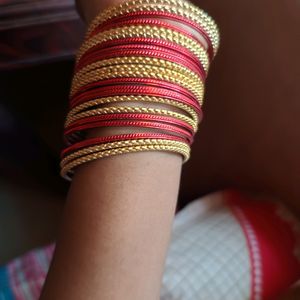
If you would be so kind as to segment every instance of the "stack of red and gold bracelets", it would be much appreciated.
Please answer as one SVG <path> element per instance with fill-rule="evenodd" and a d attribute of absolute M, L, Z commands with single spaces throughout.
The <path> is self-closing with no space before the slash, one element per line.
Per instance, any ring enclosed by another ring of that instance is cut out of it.
<path fill-rule="evenodd" d="M 219 36 L 216 24 L 207 14 L 189 2 L 180 0 L 132 0 L 107 9 L 97 16 L 90 26 L 84 42 L 77 55 L 75 71 L 70 94 L 70 110 L 66 118 L 65 131 L 66 148 L 62 152 L 61 175 L 69 179 L 77 166 L 96 159 L 126 153 L 144 151 L 169 151 L 181 154 L 185 161 L 189 159 L 190 148 L 201 117 L 201 107 L 204 91 L 204 83 L 210 63 L 217 51 L 219 44 Z M 99 128 L 115 127 L 113 135 L 102 134 Z M 90 134 L 96 128 L 100 134 L 96 137 Z"/>

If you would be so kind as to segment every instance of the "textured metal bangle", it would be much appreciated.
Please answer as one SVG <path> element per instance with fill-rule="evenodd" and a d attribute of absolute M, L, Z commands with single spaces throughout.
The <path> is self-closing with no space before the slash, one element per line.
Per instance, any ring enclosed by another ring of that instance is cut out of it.
<path fill-rule="evenodd" d="M 192 71 L 198 74 L 203 81 L 205 80 L 207 75 L 201 63 L 194 61 L 189 54 L 184 53 L 156 46 L 150 45 L 132 44 L 134 45 L 120 45 L 102 49 L 96 49 L 87 55 L 84 55 L 81 59 L 77 64 L 75 70 L 76 73 L 79 72 L 87 66 L 99 61 L 108 59 L 126 57 L 147 57 L 161 59 L 176 63 L 191 70 Z"/>
<path fill-rule="evenodd" d="M 203 84 L 203 79 L 196 73 L 192 71 L 186 67 L 170 61 L 162 59 L 150 57 L 136 56 L 131 56 L 129 57 L 118 57 L 107 59 L 101 60 L 88 65 L 76 73 L 73 78 L 72 86 L 76 86 L 79 82 L 83 82 L 88 75 L 92 71 L 100 70 L 101 68 L 113 66 L 119 69 L 123 65 L 127 65 L 131 66 L 138 65 L 143 65 L 145 69 L 149 66 L 154 66 L 170 70 L 175 71 L 185 76 L 190 78 L 196 82 L 198 81 L 201 84 Z"/>
<path fill-rule="evenodd" d="M 197 98 L 198 102 L 202 104 L 203 97 L 204 93 L 204 83 L 200 80 L 195 80 L 194 78 L 188 77 L 178 72 L 162 67 L 134 64 L 124 64 L 120 65 L 104 67 L 98 70 L 91 71 L 85 76 L 83 80 L 75 82 L 72 86 L 71 93 L 71 97 L 75 95 L 77 91 L 79 91 L 81 87 L 86 86 L 89 88 L 88 84 L 95 82 L 101 81 L 106 79 L 131 77 L 142 78 L 158 79 L 167 81 L 173 83 L 177 84 L 185 88 L 191 92 Z"/>
<path fill-rule="evenodd" d="M 162 20 L 155 18 L 148 18 L 144 17 L 140 18 L 126 17 L 125 18 L 120 20 L 116 18 L 105 24 L 105 26 L 102 25 L 96 29 L 93 35 L 95 35 L 98 33 L 103 32 L 110 29 L 119 28 L 127 26 L 147 26 L 158 27 L 172 30 L 184 35 L 188 37 L 198 43 L 206 50 L 206 46 L 203 42 L 203 39 L 199 39 L 199 36 L 195 35 L 193 31 L 192 30 L 188 30 L 182 27 L 176 21 L 175 24 L 174 24 L 164 20 Z"/>
<path fill-rule="evenodd" d="M 127 1 L 115 6 L 110 7 L 97 16 L 92 22 L 87 32 L 87 37 L 93 32 L 95 28 L 103 23 L 108 20 L 118 16 L 128 14 L 132 12 L 143 11 L 163 11 L 172 13 L 186 18 L 191 20 L 196 23 L 206 31 L 212 43 L 214 50 L 215 55 L 219 46 L 219 32 L 216 24 L 212 18 L 206 13 L 202 10 L 187 1 L 175 0 L 133 0 L 131 1 Z"/>
<path fill-rule="evenodd" d="M 101 82 L 97 82 L 93 84 L 89 84 L 89 90 L 81 89 L 70 101 L 70 107 L 73 108 L 78 105 L 87 101 L 105 97 L 127 95 L 140 96 L 138 95 L 144 96 L 148 95 L 160 97 L 162 96 L 171 99 L 182 100 L 192 106 L 196 109 L 200 110 L 200 105 L 194 95 L 186 89 L 176 84 L 157 79 L 143 78 L 115 78 L 111 79 L 103 80 Z"/>
<path fill-rule="evenodd" d="M 61 168 L 71 161 L 85 155 L 106 150 L 114 149 L 119 148 L 130 146 L 153 145 L 165 145 L 178 146 L 183 144 L 187 145 L 183 142 L 178 141 L 174 140 L 158 139 L 125 139 L 127 140 L 116 141 L 101 143 L 88 147 L 86 147 L 77 151 L 73 152 L 62 159 L 60 164 Z"/>
<path fill-rule="evenodd" d="M 208 70 L 209 62 L 209 58 L 207 53 L 205 49 L 199 43 L 192 39 L 174 30 L 169 29 L 155 26 L 143 25 L 132 25 L 118 28 L 111 29 L 97 34 L 93 36 L 89 39 L 85 41 L 79 50 L 77 56 L 77 62 L 83 54 L 91 48 L 106 41 L 113 39 L 136 38 L 141 37 L 161 39 L 167 41 L 176 43 L 184 47 L 193 53 L 202 63 L 206 72 Z"/>
<path fill-rule="evenodd" d="M 133 19 L 144 19 L 144 20 L 148 18 L 157 19 L 157 18 L 161 19 L 175 22 L 178 24 L 182 24 L 190 27 L 191 28 L 203 37 L 208 47 L 207 50 L 211 61 L 214 57 L 214 51 L 211 40 L 207 33 L 200 25 L 195 22 L 191 20 L 176 14 L 164 11 L 135 11 L 137 12 L 132 12 L 125 14 L 127 15 L 122 15 L 106 21 L 99 26 L 93 31 L 93 35 L 101 31 L 105 31 L 111 26 L 120 22 L 124 20 Z"/>
<path fill-rule="evenodd" d="M 61 170 L 61 176 L 67 178 L 65 179 L 70 179 L 69 172 L 76 167 L 84 163 L 85 163 L 102 158 L 107 157 L 113 156 L 121 154 L 138 152 L 153 151 L 161 151 L 172 152 L 180 154 L 183 156 L 185 163 L 189 159 L 190 153 L 190 149 L 188 145 L 182 143 L 182 145 L 175 146 L 167 145 L 161 144 L 163 145 L 151 145 L 135 146 L 131 146 L 103 151 L 90 154 L 77 159 L 64 166 Z"/>
<path fill-rule="evenodd" d="M 124 102 L 135 103 L 137 102 L 142 103 L 146 102 L 153 103 L 164 104 L 172 106 L 180 109 L 184 111 L 189 114 L 196 124 L 200 123 L 199 122 L 199 115 L 196 110 L 192 107 L 181 102 L 160 97 L 142 96 L 117 96 L 113 97 L 109 97 L 92 100 L 83 103 L 75 107 L 69 111 L 67 118 L 70 118 L 77 115 L 77 114 L 87 110 L 87 109 L 101 105 L 111 103 L 119 103 Z"/>
<path fill-rule="evenodd" d="M 194 53 L 189 50 L 183 46 L 175 42 L 171 42 L 166 40 L 156 38 L 144 37 L 127 37 L 129 38 L 114 39 L 108 40 L 102 43 L 96 45 L 88 49 L 81 57 L 77 62 L 76 67 L 77 71 L 77 66 L 81 66 L 82 62 L 88 57 L 97 53 L 101 52 L 103 50 L 109 50 L 113 47 L 136 47 L 134 46 L 140 47 L 144 47 L 144 49 L 150 46 L 149 49 L 153 46 L 161 48 L 163 50 L 175 51 L 176 54 L 182 54 L 186 56 L 196 64 L 203 68 L 201 63 Z"/>
<path fill-rule="evenodd" d="M 152 108 L 140 107 L 126 107 L 120 106 L 118 107 L 107 107 L 89 110 L 79 113 L 75 115 L 68 115 L 65 123 L 65 127 L 69 126 L 74 122 L 80 119 L 87 117 L 100 115 L 107 114 L 121 114 L 132 113 L 160 115 L 165 116 L 169 116 L 185 122 L 190 125 L 195 132 L 197 129 L 197 123 L 192 119 L 183 114 L 182 114 L 168 110 Z"/>
<path fill-rule="evenodd" d="M 105 136 L 90 138 L 89 139 L 78 142 L 69 146 L 62 151 L 61 156 L 62 159 L 71 153 L 85 148 L 105 143 L 112 142 L 129 140 L 142 139 L 158 139 L 171 140 L 180 141 L 186 143 L 186 140 L 185 140 L 179 136 L 152 132 L 139 132 L 139 133 L 117 134 L 118 135 Z"/>
<path fill-rule="evenodd" d="M 102 121 L 98 122 L 96 121 L 97 117 L 90 117 L 83 120 L 76 121 L 76 124 L 72 125 L 72 126 L 65 129 L 64 134 L 66 141 L 72 144 L 82 140 L 86 136 L 81 133 L 88 130 L 94 128 L 113 127 L 125 127 L 148 128 L 160 130 L 160 131 L 178 135 L 184 137 L 190 146 L 193 141 L 193 135 L 194 133 L 192 128 L 185 129 L 183 126 L 187 127 L 187 124 L 174 118 L 161 116 L 159 117 L 157 116 L 153 122 L 153 115 L 151 120 L 138 121 L 134 120 L 118 120 Z"/>

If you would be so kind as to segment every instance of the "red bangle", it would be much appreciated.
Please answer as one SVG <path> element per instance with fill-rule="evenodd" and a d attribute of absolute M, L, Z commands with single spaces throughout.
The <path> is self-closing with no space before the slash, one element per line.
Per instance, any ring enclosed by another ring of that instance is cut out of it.
<path fill-rule="evenodd" d="M 172 86 L 172 83 L 168 86 L 161 84 L 161 86 L 157 85 L 120 85 L 121 84 L 113 86 L 106 85 L 102 86 L 98 86 L 95 88 L 80 94 L 75 97 L 73 97 L 70 103 L 72 108 L 78 105 L 87 101 L 99 98 L 112 96 L 125 95 L 147 95 L 159 97 L 162 96 L 170 99 L 179 101 L 191 106 L 200 111 L 200 106 L 198 101 L 192 95 L 187 93 L 182 87 L 176 86 Z"/>
<path fill-rule="evenodd" d="M 178 134 L 184 137 L 190 145 L 193 141 L 193 135 L 188 131 L 177 126 L 157 122 L 147 121 L 140 121 L 114 120 L 116 121 L 111 121 L 93 122 L 82 125 L 75 127 L 69 128 L 64 131 L 65 138 L 69 141 L 74 140 L 71 142 L 77 141 L 78 132 L 87 131 L 85 130 L 101 127 L 137 127 L 148 128 L 159 129 L 167 131 L 173 133 Z"/>
<path fill-rule="evenodd" d="M 142 139 L 158 139 L 173 140 L 182 142 L 186 142 L 186 140 L 178 136 L 164 134 L 154 133 L 134 133 L 132 134 L 123 134 L 110 136 L 91 138 L 87 140 L 84 140 L 68 147 L 64 149 L 61 153 L 61 158 L 62 158 L 71 152 L 73 152 L 79 150 L 83 148 L 100 144 L 105 143 L 125 140 Z"/>
<path fill-rule="evenodd" d="M 198 74 L 199 77 L 204 81 L 206 77 L 206 73 L 202 65 L 203 64 L 196 64 L 186 56 L 179 54 L 174 55 L 171 51 L 159 49 L 158 47 L 153 47 L 157 49 L 151 49 L 151 46 L 147 46 L 143 45 L 143 49 L 139 49 L 142 47 L 136 47 L 130 50 L 127 44 L 127 47 L 121 46 L 115 46 L 108 49 L 104 49 L 100 51 L 100 53 L 95 52 L 86 57 L 77 64 L 75 71 L 78 72 L 84 67 L 97 61 L 116 57 L 133 56 L 144 56 L 162 59 L 170 61 L 181 65 L 189 69 Z M 133 44 L 129 46 L 134 46 Z"/>
<path fill-rule="evenodd" d="M 140 78 L 132 77 L 134 78 L 127 77 L 125 78 L 115 78 L 98 81 L 82 86 L 71 98 L 71 105 L 73 105 L 73 101 L 82 94 L 95 88 L 110 86 L 117 84 L 133 84 L 131 85 L 143 84 L 147 86 L 153 86 L 154 88 L 158 87 L 162 87 L 170 90 L 179 92 L 193 100 L 194 102 L 199 104 L 196 96 L 191 92 L 185 88 L 176 84 L 162 80 L 149 78 Z"/>
<path fill-rule="evenodd" d="M 200 25 L 193 21 L 182 16 L 181 16 L 167 12 L 157 11 L 141 11 L 137 12 L 131 12 L 125 15 L 118 17 L 110 19 L 103 23 L 92 31 L 89 36 L 90 37 L 96 34 L 101 31 L 105 30 L 108 27 L 112 26 L 115 22 L 119 22 L 127 19 L 140 18 L 155 18 L 159 17 L 170 20 L 174 21 L 174 20 L 182 23 L 186 25 L 190 26 L 196 31 L 203 36 L 208 45 L 208 53 L 211 60 L 213 59 L 214 53 L 211 39 L 210 38 L 207 33 Z"/>
<path fill-rule="evenodd" d="M 178 126 L 184 128 L 192 133 L 194 133 L 193 127 L 187 123 L 181 120 L 168 116 L 158 115 L 146 113 L 110 113 L 112 114 L 107 114 L 91 116 L 83 118 L 80 119 L 73 122 L 68 126 L 65 128 L 66 130 L 80 125 L 89 123 L 94 122 L 105 121 L 122 120 L 155 121 L 162 122 Z"/>
<path fill-rule="evenodd" d="M 82 94 L 82 98 L 77 101 L 72 103 L 70 108 L 72 109 L 77 106 L 81 104 L 98 98 L 118 96 L 127 95 L 135 96 L 145 95 L 149 96 L 160 97 L 180 103 L 184 104 L 192 108 L 198 114 L 199 118 L 203 115 L 199 104 L 194 102 L 194 101 L 182 94 L 177 92 L 168 90 L 161 88 L 157 88 L 153 89 L 153 87 L 145 86 L 136 86 L 131 88 L 131 86 L 127 86 L 123 85 L 124 86 L 118 86 L 110 87 L 103 89 L 100 88 L 94 91 L 94 90 Z"/>
<path fill-rule="evenodd" d="M 166 29 L 170 29 L 174 31 L 178 32 L 188 37 L 193 40 L 199 44 L 201 44 L 204 49 L 206 48 L 198 38 L 194 35 L 186 30 L 175 25 L 169 23 L 162 20 L 152 19 L 143 19 L 137 18 L 139 19 L 129 19 L 121 21 L 117 21 L 115 20 L 109 24 L 107 25 L 108 29 L 111 29 L 126 26 L 135 25 L 139 25 L 158 26 Z M 104 31 L 102 26 L 101 25 L 98 32 L 102 32 Z"/>
<path fill-rule="evenodd" d="M 193 52 L 190 51 L 186 48 L 182 46 L 175 43 L 157 38 L 136 37 L 133 37 L 129 38 L 125 38 L 110 40 L 94 46 L 90 48 L 82 55 L 77 63 L 80 63 L 84 56 L 93 53 L 96 51 L 115 46 L 134 45 L 132 44 L 141 45 L 151 45 L 161 47 L 175 51 L 180 53 L 184 53 L 192 59 L 197 65 L 201 65 L 201 63 L 199 63 L 199 59 L 195 56 Z"/>

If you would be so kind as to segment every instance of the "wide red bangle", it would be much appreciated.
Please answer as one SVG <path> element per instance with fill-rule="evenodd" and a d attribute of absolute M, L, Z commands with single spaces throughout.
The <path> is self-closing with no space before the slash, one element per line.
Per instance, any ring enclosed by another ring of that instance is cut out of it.
<path fill-rule="evenodd" d="M 72 145 L 64 149 L 61 154 L 61 158 L 65 157 L 67 155 L 71 152 L 73 152 L 81 149 L 87 147 L 97 145 L 103 143 L 118 141 L 128 140 L 139 139 L 158 139 L 173 140 L 177 141 L 186 142 L 186 140 L 185 139 L 178 136 L 165 134 L 155 133 L 133 133 L 131 134 L 124 134 L 108 136 L 92 138 L 87 139 Z"/>
<path fill-rule="evenodd" d="M 83 124 L 88 124 L 93 122 L 97 122 L 111 120 L 115 120 L 120 121 L 124 120 L 147 121 L 156 121 L 169 124 L 178 126 L 179 127 L 184 128 L 189 131 L 193 134 L 194 130 L 191 125 L 181 120 L 168 116 L 158 115 L 143 113 L 112 113 L 100 115 L 90 116 L 82 118 L 73 122 L 65 128 L 67 130 L 79 126 Z"/>
<path fill-rule="evenodd" d="M 172 52 L 172 51 L 153 46 L 137 45 L 128 45 L 124 46 L 116 46 L 106 49 L 100 51 L 96 51 L 82 60 L 80 62 L 74 71 L 78 72 L 86 66 L 98 61 L 111 58 L 129 56 L 137 56 L 157 58 L 167 60 L 181 65 L 189 69 L 198 74 L 199 77 L 204 81 L 206 77 L 206 73 L 202 65 L 203 64 L 195 64 L 188 56 L 177 53 Z"/>
<path fill-rule="evenodd" d="M 93 36 L 99 32 L 103 31 L 118 22 L 129 19 L 133 20 L 136 18 L 160 18 L 179 22 L 191 27 L 200 34 L 205 40 L 208 46 L 208 53 L 211 60 L 214 56 L 214 53 L 212 43 L 207 33 L 200 25 L 185 17 L 174 14 L 168 12 L 158 11 L 141 11 L 137 12 L 131 12 L 125 15 L 113 18 L 108 20 L 97 27 L 90 33 L 89 37 Z"/>
<path fill-rule="evenodd" d="M 168 99 L 177 101 L 188 105 L 192 107 L 200 113 L 200 107 L 198 102 L 192 95 L 186 94 L 184 89 L 178 86 L 172 86 L 170 85 L 162 87 L 158 85 L 122 85 L 120 84 L 112 86 L 106 85 L 92 89 L 78 95 L 72 99 L 70 107 L 71 109 L 80 104 L 94 99 L 106 97 L 120 96 L 125 95 L 146 95 L 159 97 L 163 97 Z"/>
<path fill-rule="evenodd" d="M 140 78 L 132 77 L 134 78 L 127 77 L 125 78 L 116 78 L 103 80 L 94 82 L 81 87 L 73 96 L 71 99 L 71 103 L 73 106 L 73 101 L 83 93 L 93 90 L 94 88 L 110 86 L 114 86 L 116 84 L 130 84 L 135 85 L 142 84 L 148 86 L 153 86 L 154 88 L 159 87 L 164 87 L 164 88 L 179 92 L 183 94 L 199 104 L 199 103 L 196 96 L 191 92 L 185 88 L 175 84 L 161 80 L 157 79 L 147 78 Z"/>
<path fill-rule="evenodd" d="M 192 33 L 184 29 L 179 26 L 174 25 L 176 24 L 171 24 L 162 20 L 154 19 L 143 19 L 139 18 L 135 19 L 127 18 L 126 20 L 122 20 L 122 21 L 115 20 L 109 24 L 108 23 L 109 29 L 132 25 L 146 25 L 156 27 L 161 27 L 166 29 L 170 29 L 174 31 L 176 31 L 192 39 L 199 44 L 201 44 L 205 49 L 205 45 Z M 99 29 L 98 33 L 104 31 L 102 25 Z"/>
<path fill-rule="evenodd" d="M 166 124 L 158 122 L 159 121 L 154 122 L 150 121 L 136 121 L 118 120 L 116 121 L 111 121 L 93 122 L 78 126 L 70 128 L 65 129 L 64 134 L 66 139 L 73 142 L 78 140 L 78 132 L 84 131 L 95 128 L 108 127 L 132 127 L 147 128 L 158 129 L 177 134 L 185 138 L 190 145 L 193 141 L 193 135 L 190 131 L 180 128 L 175 125 Z M 71 135 L 75 133 L 75 135 Z"/>
<path fill-rule="evenodd" d="M 93 51 L 98 51 L 107 48 L 120 45 L 120 46 L 127 45 L 152 45 L 176 51 L 180 53 L 184 53 L 190 57 L 196 64 L 200 64 L 198 59 L 193 52 L 178 44 L 168 41 L 157 38 L 135 37 L 129 37 L 131 38 L 126 37 L 126 38 L 110 40 L 94 46 L 88 49 L 80 58 L 77 63 L 80 63 L 84 56 L 95 52 Z"/>
<path fill-rule="evenodd" d="M 167 55 L 177 56 L 184 59 L 189 61 L 193 65 L 202 70 L 203 73 L 206 73 L 202 65 L 199 61 L 192 57 L 189 52 L 184 47 L 183 51 L 179 51 L 179 49 L 173 48 L 168 48 L 161 46 L 157 45 L 153 45 L 147 44 L 147 45 L 139 43 L 125 44 L 120 43 L 118 44 L 116 43 L 110 46 L 108 45 L 105 47 L 99 47 L 95 46 L 95 48 L 93 52 L 88 51 L 84 54 L 82 56 L 78 62 L 75 67 L 76 72 L 80 70 L 83 66 L 87 64 L 86 61 L 92 60 L 92 57 L 98 56 L 100 52 L 102 54 L 106 53 L 113 55 L 115 50 L 121 49 L 125 51 L 133 50 L 148 51 L 155 51 L 162 52 Z"/>

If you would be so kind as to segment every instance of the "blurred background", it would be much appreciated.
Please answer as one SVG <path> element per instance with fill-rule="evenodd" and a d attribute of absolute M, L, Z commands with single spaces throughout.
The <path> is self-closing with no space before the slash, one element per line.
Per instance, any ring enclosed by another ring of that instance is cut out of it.
<path fill-rule="evenodd" d="M 202 194 L 228 186 L 233 186 L 261 190 L 265 185 L 264 177 L 275 176 L 267 165 L 275 165 L 279 173 L 299 174 L 300 162 L 290 161 L 288 157 L 295 157 L 300 150 L 300 130 L 291 130 L 287 136 L 285 128 L 299 128 L 300 55 L 300 25 L 299 0 L 268 0 L 240 1 L 198 0 L 198 4 L 215 18 L 221 29 L 221 49 L 212 67 L 208 80 L 203 122 L 193 149 L 192 160 L 184 167 L 179 206 Z M 62 146 L 63 119 L 68 105 L 68 95 L 74 60 L 74 55 L 83 37 L 84 27 L 77 14 L 73 0 L 0 0 L 0 232 L 0 264 L 32 248 L 46 244 L 55 239 L 68 184 L 59 177 L 59 153 Z M 298 147 L 285 147 L 294 142 Z"/>
<path fill-rule="evenodd" d="M 64 115 L 67 107 L 68 93 L 72 71 L 74 54 L 82 39 L 84 31 L 84 26 L 77 15 L 73 1 L 67 0 L 0 0 L 0 7 L 0 157 L 0 264 L 17 255 L 21 254 L 28 249 L 48 243 L 55 238 L 60 215 L 68 184 L 59 177 L 59 152 L 62 146 L 62 132 Z"/>

